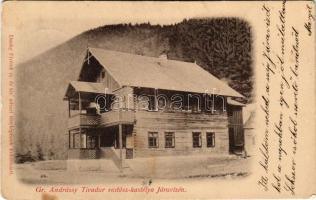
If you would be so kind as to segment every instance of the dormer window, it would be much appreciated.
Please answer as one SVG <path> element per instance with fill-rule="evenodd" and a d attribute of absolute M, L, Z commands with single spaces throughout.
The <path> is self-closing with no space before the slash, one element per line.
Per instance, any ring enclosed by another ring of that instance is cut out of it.
<path fill-rule="evenodd" d="M 101 74 L 101 78 L 104 79 L 105 75 L 105 71 L 102 71 Z"/>

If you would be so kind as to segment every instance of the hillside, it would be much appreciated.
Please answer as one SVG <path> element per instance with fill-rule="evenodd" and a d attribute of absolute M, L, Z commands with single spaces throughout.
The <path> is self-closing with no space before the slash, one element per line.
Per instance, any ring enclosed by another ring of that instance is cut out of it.
<path fill-rule="evenodd" d="M 158 56 L 165 52 L 170 59 L 181 60 L 195 62 L 219 78 L 226 81 L 229 85 L 247 97 L 251 102 L 252 85 L 251 36 L 250 26 L 243 20 L 232 18 L 216 18 L 212 19 L 195 19 L 185 20 L 177 24 L 164 26 L 145 24 L 128 24 L 108 25 L 89 30 L 54 48 L 18 66 L 17 97 L 18 102 L 17 113 L 17 152 L 24 154 L 28 151 L 35 157 L 42 153 L 49 159 L 64 158 L 68 142 L 67 126 L 67 103 L 62 100 L 69 80 L 75 80 L 78 76 L 84 54 L 87 46 L 120 51 L 143 55 Z M 63 153 L 56 155 L 55 149 L 64 149 Z"/>

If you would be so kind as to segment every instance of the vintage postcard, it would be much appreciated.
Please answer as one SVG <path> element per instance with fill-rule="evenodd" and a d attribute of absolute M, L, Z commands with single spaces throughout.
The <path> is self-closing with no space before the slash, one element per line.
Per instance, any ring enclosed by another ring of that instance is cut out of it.
<path fill-rule="evenodd" d="M 54 1 L 7 1 L 2 4 L 2 70 L 1 191 L 4 199 L 25 200 L 43 199 L 47 200 L 140 199 L 301 198 L 312 198 L 316 193 L 316 132 L 315 115 L 316 93 L 315 70 L 315 5 L 313 1 L 273 1 L 151 2 Z"/>

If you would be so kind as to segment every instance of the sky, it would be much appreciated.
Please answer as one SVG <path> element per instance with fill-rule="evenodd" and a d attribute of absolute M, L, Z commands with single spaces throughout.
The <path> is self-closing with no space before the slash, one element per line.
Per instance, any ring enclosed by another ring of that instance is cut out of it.
<path fill-rule="evenodd" d="M 22 1 L 18 2 L 13 1 L 4 3 L 3 13 L 4 26 L 10 27 L 15 36 L 15 43 L 17 48 L 16 59 L 18 63 L 28 60 L 41 53 L 64 42 L 73 37 L 89 29 L 108 24 L 129 23 L 138 23 L 149 22 L 152 24 L 173 24 L 181 21 L 185 18 L 203 17 L 208 16 L 213 17 L 222 16 L 221 10 L 218 3 L 216 4 L 201 2 L 194 3 L 190 2 L 124 2 L 76 2 L 72 1 L 66 2 L 55 1 L 51 2 L 43 2 L 39 1 L 33 2 Z M 241 12 L 233 6 L 230 1 L 230 11 L 234 17 L 234 10 Z M 6 19 L 11 22 L 5 23 Z M 226 11 L 225 16 L 229 15 Z M 210 6 L 213 12 L 210 12 Z"/>

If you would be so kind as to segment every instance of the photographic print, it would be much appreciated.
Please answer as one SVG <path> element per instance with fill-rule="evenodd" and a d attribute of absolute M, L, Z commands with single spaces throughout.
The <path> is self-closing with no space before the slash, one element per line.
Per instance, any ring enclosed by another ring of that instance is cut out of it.
<path fill-rule="evenodd" d="M 4 197 L 10 199 L 136 199 L 247 198 L 310 197 L 315 191 L 316 170 L 315 151 L 315 108 L 314 5 L 311 1 L 239 2 L 43 2 L 7 2 L 3 4 L 3 17 L 2 46 L 4 93 L 2 148 L 3 162 L 2 184 Z"/>

